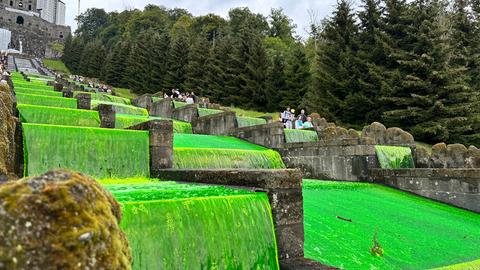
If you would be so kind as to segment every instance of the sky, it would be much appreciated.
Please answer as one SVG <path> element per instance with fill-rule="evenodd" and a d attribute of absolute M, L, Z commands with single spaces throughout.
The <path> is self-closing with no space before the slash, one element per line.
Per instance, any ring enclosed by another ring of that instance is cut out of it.
<path fill-rule="evenodd" d="M 102 1 L 94 0 L 81 0 L 81 6 L 80 11 L 83 12 L 87 9 L 92 7 L 105 9 L 107 12 L 112 11 L 119 11 L 136 8 L 141 9 L 148 4 L 162 5 L 168 8 L 172 8 L 177 7 L 186 9 L 191 13 L 196 16 L 212 13 L 219 15 L 226 18 L 229 10 L 235 7 L 247 7 L 253 12 L 262 14 L 266 16 L 270 13 L 270 8 L 283 8 L 285 13 L 290 17 L 297 26 L 296 33 L 301 36 L 308 36 L 306 31 L 310 21 L 309 10 L 314 12 L 317 16 L 318 21 L 330 15 L 337 1 L 335 0 L 137 0 L 133 1 L 123 0 L 106 0 Z M 66 14 L 66 24 L 72 27 L 73 32 L 76 28 L 76 23 L 75 18 L 78 12 L 78 0 L 64 0 L 67 9 Z"/>

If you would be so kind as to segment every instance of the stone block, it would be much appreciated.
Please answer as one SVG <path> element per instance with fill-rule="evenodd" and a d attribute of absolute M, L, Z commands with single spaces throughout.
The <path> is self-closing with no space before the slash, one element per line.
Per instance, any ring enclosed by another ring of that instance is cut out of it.
<path fill-rule="evenodd" d="M 88 93 L 80 93 L 76 95 L 77 103 L 77 109 L 91 110 L 91 95 Z"/>
<path fill-rule="evenodd" d="M 99 115 L 101 123 L 101 128 L 115 128 L 116 119 L 116 115 L 114 106 L 109 104 L 99 104 L 97 108 L 98 112 L 99 110 Z"/>
<path fill-rule="evenodd" d="M 170 98 L 166 98 L 161 100 L 160 100 L 153 103 L 151 108 L 150 111 L 150 115 L 153 116 L 163 117 L 168 118 L 172 118 L 174 107 L 173 100 Z"/>

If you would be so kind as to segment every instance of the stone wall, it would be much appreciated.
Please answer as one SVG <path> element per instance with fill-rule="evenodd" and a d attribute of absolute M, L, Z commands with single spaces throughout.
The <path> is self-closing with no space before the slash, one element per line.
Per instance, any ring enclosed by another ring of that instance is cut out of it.
<path fill-rule="evenodd" d="M 1 179 L 5 180 L 7 175 L 14 172 L 15 153 L 16 151 L 15 142 L 15 138 L 16 120 L 13 116 L 13 108 L 14 100 L 8 85 L 4 84 L 0 84 L 0 181 Z"/>
<path fill-rule="evenodd" d="M 169 180 L 241 187 L 252 189 L 257 191 L 266 192 L 269 198 L 273 216 L 280 261 L 291 259 L 304 258 L 304 236 L 303 213 L 302 178 L 300 171 L 296 170 L 164 170 L 156 173 L 152 177 Z M 313 267 L 311 269 L 322 269 Z M 321 266 L 317 262 L 316 266 Z"/>
<path fill-rule="evenodd" d="M 408 169 L 396 170 L 374 169 L 370 170 L 370 177 L 372 182 L 383 184 L 405 191 L 409 192 L 431 199 L 480 213 L 480 169 Z"/>
<path fill-rule="evenodd" d="M 185 106 L 178 108 L 173 109 L 172 114 L 172 118 L 176 120 L 192 123 L 193 121 L 199 117 L 198 109 L 196 104 L 190 104 Z"/>
<path fill-rule="evenodd" d="M 149 112 L 150 116 L 155 116 L 168 118 L 172 118 L 174 107 L 173 100 L 170 98 L 166 98 L 152 103 L 152 106 Z"/>
<path fill-rule="evenodd" d="M 343 142 L 335 140 L 329 142 L 325 141 L 305 143 L 293 143 L 287 144 L 283 147 L 278 149 L 282 157 L 285 164 L 288 168 L 300 168 L 304 174 L 305 178 L 346 181 L 362 181 L 368 179 L 368 169 L 378 167 L 378 163 L 376 155 L 374 144 L 363 144 L 359 141 L 345 140 Z"/>
<path fill-rule="evenodd" d="M 250 142 L 256 144 L 264 146 L 270 148 L 280 148 L 284 146 L 285 142 L 285 136 L 283 126 L 283 124 L 279 122 L 269 123 L 270 124 L 259 125 L 248 127 L 238 128 L 230 132 L 229 136 L 233 136 Z"/>
<path fill-rule="evenodd" d="M 53 24 L 35 16 L 31 16 L 21 13 L 9 11 L 0 8 L 0 28 L 9 29 L 12 33 L 12 42 L 13 48 L 19 50 L 20 48 L 20 41 L 22 41 L 23 52 L 31 56 L 38 57 L 44 57 L 49 43 L 53 41 L 58 41 L 63 42 L 66 37 L 71 33 L 70 27 Z M 23 25 L 16 22 L 20 16 L 23 20 Z"/>
<path fill-rule="evenodd" d="M 215 114 L 196 118 L 192 123 L 193 133 L 198 134 L 223 135 L 226 135 L 237 128 L 238 128 L 238 125 L 235 112 L 225 112 L 221 113 Z"/>
<path fill-rule="evenodd" d="M 474 146 L 467 147 L 461 144 L 452 144 L 448 145 L 444 143 L 440 143 L 433 146 L 430 154 L 424 149 L 418 149 L 416 155 L 416 167 L 421 168 L 480 168 L 480 150 Z"/>

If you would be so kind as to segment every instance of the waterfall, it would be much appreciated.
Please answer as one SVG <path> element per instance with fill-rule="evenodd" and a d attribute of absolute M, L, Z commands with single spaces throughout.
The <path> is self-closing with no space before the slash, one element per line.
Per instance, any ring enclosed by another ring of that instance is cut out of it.
<path fill-rule="evenodd" d="M 58 97 L 44 96 L 40 95 L 26 94 L 16 93 L 17 104 L 25 104 L 45 106 L 56 107 L 68 108 L 75 109 L 77 108 L 77 99 Z"/>
<path fill-rule="evenodd" d="M 166 183 L 161 182 L 156 184 L 114 185 L 105 185 L 122 205 L 123 218 L 121 225 L 127 236 L 133 255 L 133 269 L 278 269 L 278 258 L 270 206 L 267 196 L 263 193 L 254 193 L 249 191 L 229 189 L 224 187 L 187 184 Z"/>
<path fill-rule="evenodd" d="M 98 178 L 117 177 L 149 176 L 149 131 L 136 131 L 82 127 L 59 126 L 39 124 L 31 124 L 23 123 L 25 167 L 25 175 L 37 175 L 53 169 L 64 168 L 81 172 Z"/>
<path fill-rule="evenodd" d="M 309 142 L 315 142 L 319 141 L 319 139 L 316 131 L 309 130 L 291 129 L 284 129 L 285 133 L 286 142 L 288 143 Z"/>
<path fill-rule="evenodd" d="M 247 117 L 242 117 L 236 116 L 238 125 L 239 128 L 253 126 L 267 124 L 267 122 L 266 120 L 261 118 Z"/>
<path fill-rule="evenodd" d="M 90 127 L 100 127 L 100 119 L 97 111 L 83 110 L 64 108 L 49 107 L 24 104 L 19 104 L 17 107 L 22 123 L 31 123 L 55 125 L 77 126 Z"/>
<path fill-rule="evenodd" d="M 386 169 L 414 168 L 414 163 L 410 147 L 388 146 L 377 145 L 375 146 L 377 157 L 381 166 L 381 168 Z"/>

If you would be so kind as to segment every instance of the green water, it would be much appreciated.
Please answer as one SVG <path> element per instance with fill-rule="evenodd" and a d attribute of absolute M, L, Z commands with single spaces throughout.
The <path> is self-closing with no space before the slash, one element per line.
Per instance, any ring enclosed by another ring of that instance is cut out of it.
<path fill-rule="evenodd" d="M 95 127 L 100 127 L 100 119 L 97 111 L 60 108 L 23 104 L 19 104 L 17 107 L 19 111 L 20 118 L 22 123 L 35 123 L 40 124 L 61 125 L 72 126 Z"/>
<path fill-rule="evenodd" d="M 381 168 L 386 169 L 414 168 L 415 167 L 410 147 L 387 146 L 379 145 L 375 146 L 377 157 L 379 161 Z"/>
<path fill-rule="evenodd" d="M 88 92 L 74 91 L 74 97 L 81 93 L 85 94 L 90 94 L 92 100 L 104 101 L 122 104 L 127 105 L 131 105 L 131 100 L 129 99 L 111 95 L 103 93 L 94 93 Z"/>
<path fill-rule="evenodd" d="M 233 137 L 189 134 L 174 134 L 174 168 L 179 169 L 281 169 L 286 168 L 279 153 L 275 151 L 256 145 L 247 142 Z"/>
<path fill-rule="evenodd" d="M 267 122 L 266 120 L 261 118 L 247 117 L 241 117 L 237 116 L 236 119 L 237 119 L 238 127 L 243 128 L 241 127 L 246 127 L 260 125 L 267 124 Z"/>
<path fill-rule="evenodd" d="M 315 142 L 319 141 L 319 139 L 316 131 L 307 130 L 291 129 L 284 129 L 285 133 L 285 138 L 287 143 L 309 142 Z"/>
<path fill-rule="evenodd" d="M 18 81 L 14 81 L 14 87 L 27 88 L 41 90 L 53 90 L 53 87 L 51 86 L 46 85 L 46 83 L 42 83 L 28 82 L 24 81 L 22 82 Z"/>
<path fill-rule="evenodd" d="M 77 100 L 72 98 L 55 97 L 49 96 L 38 95 L 28 94 L 16 93 L 17 104 L 26 104 L 43 106 L 58 107 L 77 109 Z"/>
<path fill-rule="evenodd" d="M 172 102 L 174 103 L 174 108 L 180 108 L 185 106 L 188 105 L 186 102 L 181 102 L 176 101 Z"/>
<path fill-rule="evenodd" d="M 97 100 L 91 100 L 91 108 L 94 109 L 100 104 L 114 105 L 113 106 L 114 108 L 116 113 L 121 114 L 137 115 L 144 116 L 148 116 L 148 112 L 146 109 L 130 105 L 127 105 L 119 103 L 105 101 Z"/>
<path fill-rule="evenodd" d="M 117 199 L 122 205 L 123 218 L 121 226 L 127 236 L 133 255 L 133 269 L 272 269 L 278 269 L 278 258 L 270 206 L 267 196 L 263 193 L 256 193 L 219 187 L 188 184 L 179 184 L 170 182 L 148 183 L 141 183 L 134 184 L 104 185 Z"/>
<path fill-rule="evenodd" d="M 329 265 L 337 266 L 343 269 L 427 269 L 476 260 L 480 258 L 480 215 L 385 187 L 373 184 L 328 182 L 304 180 L 303 188 L 305 223 L 305 256 Z M 370 251 L 374 234 L 378 229 L 378 241 L 384 250 L 384 257 L 373 256 Z M 337 216 L 353 220 L 351 222 L 340 220 Z"/>
<path fill-rule="evenodd" d="M 125 129 L 132 126 L 151 120 L 159 119 L 157 120 L 164 120 L 167 118 L 155 117 L 149 117 L 134 115 L 130 115 L 116 114 L 116 120 L 115 127 L 121 129 Z M 173 125 L 174 133 L 184 133 L 189 134 L 193 133 L 192 129 L 192 125 L 189 123 L 174 120 Z"/>
<path fill-rule="evenodd" d="M 43 90 L 31 89 L 25 88 L 15 87 L 15 93 L 20 94 L 30 94 L 46 96 L 61 97 L 63 97 L 63 93 L 62 92 L 58 92 L 47 90 Z"/>
<path fill-rule="evenodd" d="M 24 142 L 25 176 L 37 175 L 53 169 L 64 168 L 81 172 L 99 178 L 149 176 L 149 131 L 135 131 L 81 127 L 59 126 L 39 124 L 31 124 L 23 123 Z"/>
<path fill-rule="evenodd" d="M 198 112 L 200 117 L 221 113 L 225 112 L 223 110 L 219 110 L 203 108 L 198 108 Z"/>

